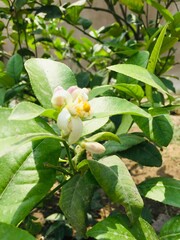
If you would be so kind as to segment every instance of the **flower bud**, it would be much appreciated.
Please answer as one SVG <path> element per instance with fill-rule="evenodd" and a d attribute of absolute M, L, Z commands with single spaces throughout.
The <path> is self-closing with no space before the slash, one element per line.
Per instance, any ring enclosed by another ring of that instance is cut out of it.
<path fill-rule="evenodd" d="M 84 142 L 83 144 L 82 142 L 82 147 L 83 147 L 89 152 L 93 154 L 100 154 L 104 153 L 106 149 L 105 148 L 103 145 L 97 142 Z"/>
<path fill-rule="evenodd" d="M 59 109 L 67 104 L 72 101 L 72 97 L 70 93 L 62 88 L 62 87 L 59 86 L 55 88 L 51 101 L 51 102 L 53 106 L 53 107 L 58 108 L 59 108 Z"/>

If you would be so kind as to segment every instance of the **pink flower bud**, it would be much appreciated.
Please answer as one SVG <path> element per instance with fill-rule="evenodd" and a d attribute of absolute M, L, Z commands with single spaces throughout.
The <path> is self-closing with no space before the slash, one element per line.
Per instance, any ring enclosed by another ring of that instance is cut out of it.
<path fill-rule="evenodd" d="M 83 147 L 89 152 L 93 154 L 101 154 L 105 152 L 105 147 L 101 144 L 97 142 L 84 142 L 83 144 L 82 142 L 82 147 Z"/>
<path fill-rule="evenodd" d="M 64 106 L 68 103 L 72 101 L 72 97 L 69 92 L 63 89 L 63 88 L 59 86 L 55 88 L 51 101 L 51 102 L 53 106 L 53 107 L 57 108 L 61 109 L 60 108 Z"/>

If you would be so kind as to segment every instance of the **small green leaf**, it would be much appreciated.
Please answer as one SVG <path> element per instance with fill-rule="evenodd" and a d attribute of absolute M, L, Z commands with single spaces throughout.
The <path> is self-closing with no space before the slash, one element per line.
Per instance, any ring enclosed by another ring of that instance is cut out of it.
<path fill-rule="evenodd" d="M 147 0 L 148 5 L 149 4 L 158 10 L 162 15 L 167 22 L 172 22 L 174 18 L 173 17 L 173 16 L 169 10 L 160 4 L 156 1 L 152 0 Z"/>
<path fill-rule="evenodd" d="M 77 1 L 69 5 L 66 9 L 66 18 L 72 22 L 76 24 L 79 18 L 79 16 L 85 5 L 86 1 L 87 0 L 81 0 Z"/>
<path fill-rule="evenodd" d="M 142 196 L 152 199 L 156 201 L 162 202 L 162 203 L 177 207 L 180 207 L 180 200 L 179 196 L 180 186 L 180 180 L 178 180 L 170 178 L 156 177 L 158 178 L 152 178 L 145 181 L 138 185 L 138 188 Z"/>
<path fill-rule="evenodd" d="M 78 174 L 71 178 L 62 188 L 60 197 L 60 201 L 59 203 L 62 210 L 67 219 L 76 230 L 77 231 L 77 235 L 81 237 L 85 235 L 86 229 L 86 224 L 87 210 L 88 210 L 92 195 L 96 186 L 96 182 L 90 172 L 86 172 L 85 175 L 82 176 Z"/>
<path fill-rule="evenodd" d="M 43 6 L 39 8 L 38 9 L 36 12 L 36 14 L 43 13 L 45 14 L 45 19 L 53 19 L 58 18 L 59 20 L 62 16 L 62 14 L 59 7 L 54 5 L 45 5 L 47 6 Z"/>
<path fill-rule="evenodd" d="M 82 136 L 84 136 L 94 132 L 102 127 L 108 122 L 109 118 L 110 117 L 106 117 L 102 118 L 96 118 L 89 120 L 83 121 L 83 131 Z"/>
<path fill-rule="evenodd" d="M 158 238 L 155 232 L 151 226 L 151 225 L 147 223 L 144 219 L 140 218 L 132 225 L 131 224 L 128 219 L 127 216 L 118 214 L 113 214 L 115 215 L 110 216 L 98 223 L 90 229 L 87 233 L 87 237 L 92 237 L 98 240 L 115 240 L 119 239 L 128 240 L 158 240 Z"/>
<path fill-rule="evenodd" d="M 122 84 L 118 84 L 114 86 L 114 87 L 120 91 L 121 91 L 127 94 L 135 99 L 138 99 L 140 101 L 144 96 L 144 92 L 141 86 L 140 86 L 136 84 L 130 84 L 120 83 Z"/>
<path fill-rule="evenodd" d="M 98 141 L 96 142 L 101 141 L 112 140 L 118 142 L 120 142 L 120 140 L 118 136 L 112 133 L 108 132 L 102 132 L 95 134 L 88 138 L 86 138 L 86 141 L 91 142 Z"/>
<path fill-rule="evenodd" d="M 56 175 L 56 171 L 51 168 L 47 168 L 43 165 L 46 163 L 57 165 L 60 153 L 60 145 L 57 140 L 49 139 L 44 139 L 46 140 L 37 141 L 32 144 L 32 143 L 25 144 L 19 148 L 16 149 L 16 151 L 9 153 L 0 158 L 0 169 L 1 173 L 0 178 L 0 221 L 16 225 L 20 223 L 30 212 L 33 208 L 48 192 L 54 183 Z"/>
<path fill-rule="evenodd" d="M 179 240 L 180 238 L 180 216 L 177 216 L 173 217 L 168 221 L 164 224 L 160 232 L 159 237 L 160 240 Z"/>
<path fill-rule="evenodd" d="M 130 175 L 124 163 L 116 156 L 110 156 L 97 161 L 92 160 L 88 161 L 89 167 L 91 172 L 94 176 L 98 183 L 109 197 L 111 200 L 124 206 L 127 214 L 131 222 L 135 222 L 139 217 L 141 215 L 141 211 L 143 207 L 143 202 L 139 194 L 135 184 Z"/>
<path fill-rule="evenodd" d="M 120 73 L 133 78 L 144 83 L 149 85 L 153 87 L 158 89 L 160 92 L 167 93 L 167 89 L 160 79 L 152 73 L 151 73 L 146 69 L 142 67 L 136 65 L 128 64 L 119 64 L 108 67 L 108 69 L 109 69 L 116 72 Z"/>
<path fill-rule="evenodd" d="M 7 64 L 6 70 L 10 77 L 12 77 L 17 82 L 19 81 L 21 73 L 23 69 L 24 65 L 23 66 L 23 61 L 22 57 L 18 54 L 16 54 L 12 56 L 9 60 Z"/>
<path fill-rule="evenodd" d="M 12 225 L 11 225 L 4 223 L 1 222 L 0 225 L 0 239 L 3 240 L 11 239 L 12 240 L 36 240 L 35 238 L 26 231 L 18 228 Z"/>
<path fill-rule="evenodd" d="M 137 13 L 141 13 L 143 9 L 143 1 L 141 0 L 119 0 L 119 2 L 120 2 L 126 6 L 131 10 Z"/>
<path fill-rule="evenodd" d="M 74 75 L 70 68 L 65 65 L 65 64 L 57 62 L 47 59 L 41 59 L 35 58 L 37 59 L 30 59 L 25 62 L 25 67 L 29 75 L 31 84 L 34 92 L 37 98 L 40 102 L 45 108 L 50 108 L 52 107 L 51 100 L 53 92 L 53 91 L 57 86 L 61 86 L 66 89 L 71 86 L 76 84 L 76 80 Z"/>
<path fill-rule="evenodd" d="M 140 66 L 144 68 L 146 68 L 148 62 L 149 56 L 149 52 L 147 51 L 139 51 L 131 57 L 125 62 L 128 64 L 132 64 Z"/>
<path fill-rule="evenodd" d="M 9 115 L 9 120 L 27 120 L 32 119 L 42 114 L 45 110 L 44 108 L 40 107 L 40 106 L 30 102 L 24 102 L 26 101 L 19 103 L 13 110 L 10 116 Z"/>
<path fill-rule="evenodd" d="M 90 104 L 92 108 L 93 114 L 95 117 L 100 118 L 101 118 L 114 115 L 123 114 L 127 114 L 143 116 L 147 118 L 150 116 L 149 114 L 140 108 L 136 105 L 130 102 L 125 99 L 121 99 L 116 97 L 98 97 L 100 98 L 95 98 L 92 100 L 90 100 Z"/>
<path fill-rule="evenodd" d="M 168 146 L 168 145 L 172 139 L 173 135 L 173 129 L 168 119 L 169 115 L 159 115 L 161 116 L 157 116 L 153 117 L 152 122 L 150 122 L 145 118 L 137 116 L 133 116 L 133 118 L 136 123 L 148 138 L 152 140 L 160 146 Z"/>
<path fill-rule="evenodd" d="M 168 25 L 165 25 L 162 29 L 158 38 L 156 41 L 156 42 L 151 54 L 147 68 L 147 70 L 148 70 L 152 73 L 154 73 L 156 67 L 157 61 L 158 60 L 161 48 L 161 46 L 162 46 L 166 31 Z"/>

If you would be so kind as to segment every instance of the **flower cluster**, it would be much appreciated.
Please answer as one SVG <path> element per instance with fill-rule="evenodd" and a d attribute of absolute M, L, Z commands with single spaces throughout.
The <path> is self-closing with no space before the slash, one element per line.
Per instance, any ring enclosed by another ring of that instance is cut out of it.
<path fill-rule="evenodd" d="M 91 107 L 88 101 L 88 89 L 84 88 L 82 89 L 76 86 L 73 86 L 66 90 L 59 86 L 55 88 L 51 101 L 53 107 L 60 111 L 60 112 L 57 119 L 57 124 L 61 131 L 62 136 L 68 138 L 68 144 L 72 144 L 78 141 L 82 134 L 83 128 L 83 126 L 82 119 L 86 119 L 92 115 L 92 112 Z"/>

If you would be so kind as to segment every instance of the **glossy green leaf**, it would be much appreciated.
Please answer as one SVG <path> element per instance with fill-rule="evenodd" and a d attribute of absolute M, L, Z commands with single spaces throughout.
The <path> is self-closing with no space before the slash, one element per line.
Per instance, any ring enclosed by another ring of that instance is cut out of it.
<path fill-rule="evenodd" d="M 26 231 L 18 228 L 12 225 L 11 225 L 4 223 L 0 223 L 0 239 L 3 240 L 8 240 L 6 239 L 11 240 L 9 239 L 14 240 L 35 240 L 35 238 Z"/>
<path fill-rule="evenodd" d="M 6 92 L 6 89 L 2 87 L 0 87 L 0 106 L 2 106 L 3 105 Z"/>
<path fill-rule="evenodd" d="M 180 207 L 180 200 L 179 196 L 180 186 L 180 180 L 178 180 L 170 178 L 156 177 L 158 178 L 153 178 L 146 180 L 137 186 L 142 196 L 152 199 L 156 201 L 162 202 L 162 203 L 177 207 Z"/>
<path fill-rule="evenodd" d="M 129 149 L 124 151 L 118 152 L 118 155 L 121 157 L 130 159 L 138 163 L 143 166 L 160 167 L 162 164 L 162 157 L 159 151 L 156 147 L 156 146 L 151 143 L 147 141 L 145 141 L 141 143 L 137 145 L 136 145 Z"/>
<path fill-rule="evenodd" d="M 158 1 L 150 0 L 146 0 L 148 4 L 149 4 L 158 10 L 167 22 L 169 22 L 173 21 L 174 17 L 173 19 L 173 16 L 169 10 L 162 5 L 157 2 Z"/>
<path fill-rule="evenodd" d="M 79 16 L 85 5 L 86 1 L 84 0 L 81 0 L 77 1 L 69 5 L 66 9 L 66 16 L 68 19 L 69 20 L 73 22 L 73 23 L 77 23 L 77 22 L 79 18 Z"/>
<path fill-rule="evenodd" d="M 92 173 L 99 184 L 108 196 L 112 201 L 120 204 L 123 205 L 129 218 L 131 222 L 135 222 L 139 217 L 141 215 L 141 211 L 143 207 L 143 202 L 140 196 L 135 184 L 124 163 L 116 156 L 110 156 L 97 161 L 92 160 L 88 161 L 88 162 L 91 173 Z"/>
<path fill-rule="evenodd" d="M 113 141 L 107 141 L 104 145 L 104 146 L 106 149 L 105 153 L 99 156 L 102 157 L 108 155 L 117 154 L 119 152 L 124 151 L 132 147 L 145 141 L 146 140 L 142 137 L 138 136 L 134 134 L 123 134 L 119 136 L 120 139 L 120 143 Z"/>
<path fill-rule="evenodd" d="M 143 8 L 143 1 L 141 0 L 119 0 L 119 2 L 123 4 L 129 8 L 131 10 L 138 13 L 142 12 Z"/>
<path fill-rule="evenodd" d="M 140 108 L 136 105 L 130 102 L 125 99 L 121 99 L 116 97 L 101 97 L 91 100 L 90 102 L 91 108 L 92 106 L 93 115 L 98 118 L 101 118 L 114 115 L 123 114 L 127 114 L 143 116 L 147 118 L 150 116 L 149 114 Z"/>
<path fill-rule="evenodd" d="M 54 134 L 54 131 L 48 126 L 46 122 L 39 118 L 37 118 L 33 120 L 29 120 L 27 121 L 23 120 L 19 121 L 15 120 L 12 121 L 8 120 L 11 113 L 10 109 L 1 108 L 0 111 L 0 156 L 2 156 L 7 153 L 15 149 L 18 145 L 23 144 L 29 141 L 34 140 L 45 138 L 55 138 L 60 140 L 58 136 Z"/>
<path fill-rule="evenodd" d="M 10 116 L 9 115 L 9 120 L 27 120 L 32 119 L 42 114 L 45 110 L 44 108 L 40 107 L 40 106 L 30 102 L 24 102 L 26 101 L 19 103 L 13 110 Z"/>
<path fill-rule="evenodd" d="M 175 37 L 171 37 L 167 36 L 169 37 L 165 37 L 163 43 L 162 48 L 161 46 L 160 54 L 161 54 L 167 51 L 175 45 L 175 44 L 178 40 L 179 39 Z"/>
<path fill-rule="evenodd" d="M 120 142 L 120 140 L 118 136 L 110 132 L 100 132 L 96 134 L 95 134 L 88 138 L 86 138 L 86 141 L 91 142 L 98 141 L 96 142 L 101 141 L 112 140 L 118 142 Z"/>
<path fill-rule="evenodd" d="M 92 237 L 98 240 L 115 240 L 119 239 L 134 240 L 158 240 L 158 238 L 155 232 L 149 223 L 147 223 L 144 219 L 140 218 L 132 225 L 130 223 L 128 219 L 125 215 L 115 214 L 114 215 L 110 216 L 98 223 L 90 229 L 87 233 L 87 237 Z"/>
<path fill-rule="evenodd" d="M 159 237 L 160 240 L 179 240 L 180 238 L 180 215 L 173 217 L 168 221 L 164 224 L 160 232 Z"/>
<path fill-rule="evenodd" d="M 144 96 L 144 92 L 141 86 L 140 86 L 136 84 L 130 84 L 120 83 L 122 84 L 118 84 L 114 86 L 114 87 L 120 91 L 121 91 L 134 98 L 135 99 L 141 100 Z"/>
<path fill-rule="evenodd" d="M 136 123 L 144 133 L 145 135 L 156 143 L 160 146 L 168 146 L 168 145 L 172 139 L 173 135 L 173 129 L 169 121 L 168 116 L 169 115 L 161 115 L 159 116 L 153 117 L 152 122 L 147 122 L 149 121 L 145 118 L 144 118 L 137 116 L 133 116 L 133 118 Z"/>
<path fill-rule="evenodd" d="M 104 126 L 108 121 L 109 119 L 109 117 L 105 117 L 103 118 L 94 118 L 90 120 L 83 121 L 83 131 L 82 136 L 84 136 L 96 131 L 97 130 Z"/>
<path fill-rule="evenodd" d="M 32 87 L 35 94 L 37 98 L 40 102 L 45 108 L 50 108 L 52 107 L 51 100 L 53 92 L 53 91 L 57 86 L 61 86 L 66 89 L 71 86 L 76 84 L 76 80 L 74 75 L 70 68 L 65 65 L 65 64 L 57 62 L 47 59 L 41 59 L 35 58 L 37 59 L 30 59 L 25 62 L 25 67 L 29 75 Z"/>
<path fill-rule="evenodd" d="M 156 67 L 157 61 L 158 60 L 161 48 L 161 47 L 163 43 L 164 38 L 166 31 L 168 25 L 165 25 L 162 29 L 158 38 L 156 41 L 156 42 L 151 54 L 147 68 L 151 73 L 154 73 Z"/>
<path fill-rule="evenodd" d="M 53 169 L 45 167 L 45 163 L 49 163 L 53 165 L 57 165 L 60 153 L 60 145 L 57 140 L 49 139 L 44 140 L 26 144 L 16 149 L 16 151 L 7 154 L 0 158 L 0 169 L 1 173 L 0 178 L 0 221 L 16 225 L 20 223 L 29 213 L 33 208 L 48 192 L 54 183 L 56 175 L 56 171 Z"/>
<path fill-rule="evenodd" d="M 153 87 L 158 89 L 160 92 L 167 93 L 167 89 L 160 79 L 158 77 L 151 73 L 146 69 L 142 67 L 136 65 L 126 64 L 119 64 L 108 67 L 108 69 L 109 69 L 116 72 L 120 73 L 133 78 L 144 83 L 149 85 Z"/>
<path fill-rule="evenodd" d="M 82 176 L 78 174 L 72 177 L 62 188 L 60 198 L 60 202 L 59 202 L 61 210 L 62 210 L 65 216 L 72 226 L 76 229 L 78 237 L 79 236 L 84 236 L 86 231 L 86 226 L 87 210 L 88 210 L 92 195 L 96 186 L 96 182 L 90 172 L 88 172 Z"/>
<path fill-rule="evenodd" d="M 9 60 L 7 64 L 6 70 L 10 77 L 12 77 L 17 83 L 19 80 L 20 76 L 23 69 L 23 61 L 22 57 L 18 54 L 16 54 L 12 56 Z"/>
<path fill-rule="evenodd" d="M 12 87 L 15 83 L 15 80 L 10 76 L 9 75 L 7 72 L 3 71 L 4 72 L 0 72 L 0 86 L 5 87 L 3 88 L 8 88 Z"/>

